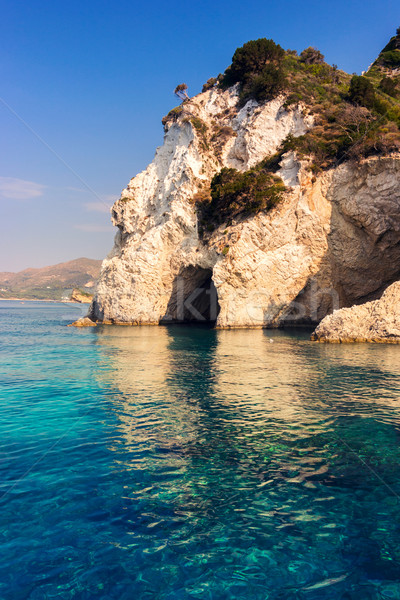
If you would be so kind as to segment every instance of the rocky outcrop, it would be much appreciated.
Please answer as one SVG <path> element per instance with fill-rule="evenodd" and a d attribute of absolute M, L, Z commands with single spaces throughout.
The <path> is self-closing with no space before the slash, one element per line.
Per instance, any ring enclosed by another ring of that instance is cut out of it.
<path fill-rule="evenodd" d="M 97 325 L 94 321 L 87 317 L 83 317 L 68 325 L 68 327 L 92 327 Z"/>
<path fill-rule="evenodd" d="M 312 336 L 312 340 L 322 342 L 338 343 L 355 342 L 400 343 L 400 282 L 397 282 L 388 287 L 380 299 L 349 308 L 344 308 L 326 316 L 318 326 Z"/>
<path fill-rule="evenodd" d="M 132 179 L 112 209 L 112 220 L 118 229 L 113 250 L 105 260 L 89 314 L 90 319 L 107 323 L 153 324 L 186 320 L 212 320 L 219 327 L 276 327 L 285 324 L 316 324 L 334 309 L 378 297 L 386 286 L 400 277 L 400 156 L 374 157 L 355 163 L 347 162 L 314 178 L 304 162 L 300 162 L 292 152 L 284 156 L 278 173 L 290 189 L 282 202 L 269 212 L 223 224 L 203 238 L 199 235 L 195 199 L 204 192 L 214 174 L 224 167 L 246 170 L 274 152 L 289 133 L 295 136 L 302 135 L 314 122 L 304 106 L 285 108 L 283 96 L 261 106 L 252 100 L 239 110 L 237 88 L 224 91 L 214 88 L 185 103 L 166 118 L 164 143 L 147 169 Z"/>
<path fill-rule="evenodd" d="M 94 297 L 90 294 L 81 292 L 79 289 L 75 288 L 71 291 L 70 300 L 71 302 L 80 303 L 90 303 L 93 298 Z"/>

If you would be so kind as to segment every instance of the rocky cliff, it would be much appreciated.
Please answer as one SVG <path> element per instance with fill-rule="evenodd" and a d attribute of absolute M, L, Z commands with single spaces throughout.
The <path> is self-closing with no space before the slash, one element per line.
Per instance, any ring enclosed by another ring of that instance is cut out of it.
<path fill-rule="evenodd" d="M 317 173 L 310 167 L 312 159 L 291 150 L 280 154 L 277 174 L 287 187 L 283 198 L 270 210 L 244 214 L 209 227 L 199 222 L 198 201 L 206 194 L 213 176 L 225 167 L 244 173 L 275 153 L 286 139 L 303 139 L 305 132 L 315 129 L 315 112 L 302 102 L 287 103 L 287 94 L 282 93 L 263 104 L 251 99 L 244 104 L 240 102 L 240 85 L 236 84 L 225 90 L 215 86 L 184 103 L 164 119 L 165 139 L 148 168 L 131 180 L 112 210 L 112 222 L 117 228 L 114 247 L 104 263 L 89 314 L 91 319 L 107 323 L 138 324 L 198 320 L 214 320 L 217 327 L 274 327 L 286 324 L 315 324 L 334 309 L 379 297 L 387 286 L 400 277 L 400 153 L 393 152 L 347 161 L 341 160 Z"/>
<path fill-rule="evenodd" d="M 400 344 L 400 282 L 396 282 L 387 288 L 380 299 L 348 308 L 343 308 L 325 317 L 316 329 L 312 336 L 313 341 L 336 343 L 364 342 L 391 343 Z"/>

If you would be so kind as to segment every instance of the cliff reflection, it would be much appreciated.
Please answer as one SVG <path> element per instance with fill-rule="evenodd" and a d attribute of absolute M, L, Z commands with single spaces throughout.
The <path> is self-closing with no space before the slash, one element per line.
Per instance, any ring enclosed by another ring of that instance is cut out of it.
<path fill-rule="evenodd" d="M 309 342 L 307 333 L 253 330 L 217 331 L 195 326 L 133 328 L 103 327 L 93 332 L 106 367 L 99 372 L 104 389 L 110 390 L 103 407 L 115 416 L 107 444 L 112 456 L 112 479 L 121 483 L 118 493 L 125 504 L 121 525 L 134 545 L 139 539 L 159 565 L 171 555 L 189 556 L 196 568 L 206 558 L 211 566 L 220 559 L 221 548 L 231 566 L 233 543 L 246 562 L 250 556 L 270 574 L 271 565 L 264 566 L 264 558 L 269 552 L 285 565 L 285 555 L 300 557 L 307 564 L 334 556 L 342 572 L 347 572 L 346 553 L 358 556 L 363 553 L 366 566 L 372 561 L 391 578 L 391 573 L 380 557 L 380 545 L 367 541 L 389 533 L 375 517 L 384 500 L 396 501 L 399 491 L 400 346 L 326 346 Z M 348 541 L 343 543 L 342 531 L 349 531 Z M 361 552 L 357 540 L 364 540 Z M 281 577 L 287 577 L 287 567 Z"/>
<path fill-rule="evenodd" d="M 317 401 L 311 406 L 304 392 L 315 376 L 314 365 L 306 360 L 304 354 L 297 351 L 298 342 L 280 332 L 269 333 L 259 330 L 217 331 L 199 327 L 178 327 L 103 328 L 98 331 L 98 342 L 106 351 L 111 368 L 103 374 L 116 392 L 112 397 L 112 404 L 119 421 L 119 436 L 115 440 L 114 450 L 122 442 L 130 454 L 123 459 L 127 468 L 140 464 L 141 456 L 137 451 L 174 458 L 176 468 L 178 457 L 187 468 L 187 460 L 210 460 L 208 468 L 212 469 L 212 462 L 241 465 L 240 469 L 259 477 L 262 462 L 260 452 L 287 454 L 289 445 L 296 439 L 304 440 L 330 427 L 332 415 L 325 415 Z"/>
<path fill-rule="evenodd" d="M 178 444 L 182 433 L 186 437 L 193 426 L 190 407 L 172 384 L 174 376 L 171 366 L 170 337 L 165 327 L 113 327 L 109 326 L 98 329 L 97 341 L 103 348 L 107 357 L 108 369 L 100 374 L 114 392 L 111 396 L 112 407 L 120 422 L 119 431 L 120 437 L 115 439 L 117 443 L 123 443 L 132 448 L 144 443 L 148 444 L 152 442 L 165 445 Z"/>
<path fill-rule="evenodd" d="M 364 469 L 356 453 L 362 447 L 363 460 L 380 463 L 380 452 L 390 451 L 390 461 L 385 458 L 389 474 L 396 471 L 399 459 L 398 434 L 392 423 L 400 422 L 400 372 L 397 347 L 367 347 L 325 346 L 309 342 L 306 333 L 296 336 L 285 332 L 256 330 L 218 331 L 197 327 L 175 327 L 107 328 L 97 330 L 97 341 L 104 351 L 110 368 L 101 374 L 111 391 L 110 405 L 117 419 L 115 434 L 110 442 L 116 467 L 122 475 L 131 498 L 149 497 L 175 518 L 180 515 L 207 518 L 210 527 L 218 527 L 218 520 L 224 512 L 248 510 L 263 497 L 265 519 L 275 520 L 278 527 L 296 526 L 305 535 L 306 525 L 299 527 L 298 520 L 308 523 L 302 502 L 314 502 L 307 494 L 322 487 L 351 487 L 356 481 L 376 477 Z M 284 508 L 275 506 L 275 494 L 286 498 Z M 308 509 L 314 520 L 318 520 L 319 511 L 310 504 Z M 301 486 L 292 497 L 289 490 L 294 486 Z M 128 479 L 128 471 L 135 471 L 134 479 Z M 237 497 L 235 509 L 230 503 Z"/>
<path fill-rule="evenodd" d="M 388 406 L 399 412 L 400 348 L 393 346 L 328 346 L 308 342 L 307 333 L 297 337 L 284 332 L 255 330 L 217 331 L 199 327 L 106 327 L 98 329 L 97 340 L 106 352 L 110 368 L 102 374 L 116 392 L 112 400 L 127 444 L 157 437 L 166 444 L 207 439 L 211 442 L 223 434 L 225 446 L 235 446 L 239 436 L 271 435 L 291 439 L 326 430 L 339 415 L 362 414 L 374 408 L 382 418 Z"/>

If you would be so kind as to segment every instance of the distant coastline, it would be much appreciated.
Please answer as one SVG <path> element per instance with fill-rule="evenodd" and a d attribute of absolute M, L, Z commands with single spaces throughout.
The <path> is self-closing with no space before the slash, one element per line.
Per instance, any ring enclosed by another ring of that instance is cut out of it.
<path fill-rule="evenodd" d="M 15 298 L 17 297 L 6 298 L 0 297 L 0 301 L 10 301 L 31 302 L 45 302 L 58 303 L 85 304 L 90 304 L 90 301 L 86 302 L 78 302 L 71 300 L 58 300 L 46 298 L 45 299 L 31 298 Z"/>

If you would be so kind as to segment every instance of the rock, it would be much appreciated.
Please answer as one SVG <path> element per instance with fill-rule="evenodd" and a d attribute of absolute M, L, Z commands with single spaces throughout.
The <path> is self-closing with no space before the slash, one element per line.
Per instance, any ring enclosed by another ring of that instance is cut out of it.
<path fill-rule="evenodd" d="M 283 201 L 270 211 L 222 225 L 202 239 L 198 231 L 194 197 L 208 186 L 213 175 L 223 167 L 246 170 L 276 151 L 287 135 L 301 135 L 314 123 L 305 106 L 284 108 L 284 96 L 260 106 L 252 100 L 239 110 L 237 86 L 227 90 L 213 88 L 183 103 L 176 116 L 166 118 L 164 143 L 147 169 L 132 179 L 112 209 L 112 222 L 118 229 L 112 251 L 104 261 L 89 315 L 93 320 L 111 323 L 151 324 L 187 320 L 215 320 L 217 328 L 248 327 L 276 327 L 293 324 L 316 324 L 333 310 L 379 297 L 388 284 L 400 278 L 400 155 L 373 157 L 357 162 L 346 162 L 315 177 L 292 152 L 284 156 L 278 173 L 290 189 Z"/>
<path fill-rule="evenodd" d="M 93 320 L 88 317 L 83 317 L 68 325 L 68 327 L 74 326 L 75 327 L 92 327 L 97 325 Z"/>
<path fill-rule="evenodd" d="M 310 338 L 314 341 L 336 343 L 355 342 L 400 343 L 400 281 L 389 286 L 380 299 L 362 304 L 334 311 L 334 313 L 325 317 Z"/>
<path fill-rule="evenodd" d="M 86 293 L 82 293 L 79 289 L 75 288 L 71 293 L 70 297 L 70 301 L 72 302 L 81 303 L 89 303 L 93 300 L 93 295 Z"/>

